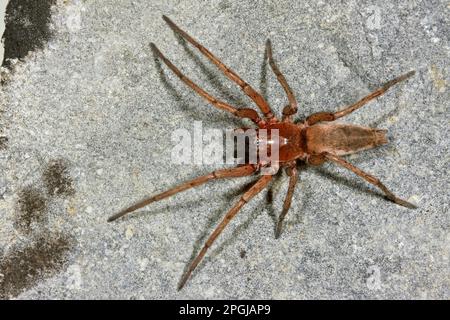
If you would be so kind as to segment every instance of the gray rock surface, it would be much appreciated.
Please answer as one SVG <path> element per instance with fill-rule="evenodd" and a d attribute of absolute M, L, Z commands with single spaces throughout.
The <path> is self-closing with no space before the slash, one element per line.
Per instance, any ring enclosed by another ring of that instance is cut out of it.
<path fill-rule="evenodd" d="M 352 1 L 332 4 L 325 1 L 122 1 L 59 1 L 53 9 L 51 27 L 53 34 L 43 51 L 31 52 L 23 62 L 17 62 L 1 92 L 1 135 L 7 137 L 0 155 L 0 297 L 24 299 L 77 298 L 218 298 L 307 299 L 450 298 L 449 131 L 449 6 L 447 1 Z M 299 119 L 317 111 L 336 110 L 353 102 L 390 79 L 415 68 L 417 75 L 345 119 L 349 122 L 388 129 L 390 144 L 348 157 L 350 161 L 380 178 L 391 190 L 417 204 L 418 210 L 407 210 L 383 199 L 380 192 L 350 173 L 331 164 L 303 169 L 282 238 L 274 240 L 274 227 L 288 185 L 285 174 L 273 185 L 273 203 L 269 203 L 265 191 L 248 204 L 220 237 L 182 292 L 175 289 L 184 269 L 242 189 L 254 177 L 214 182 L 155 204 L 114 223 L 105 222 L 109 215 L 141 198 L 224 165 L 174 165 L 171 160 L 171 133 L 178 128 L 193 129 L 193 121 L 203 121 L 204 129 L 241 127 L 244 123 L 206 104 L 166 69 L 157 67 L 148 43 L 152 41 L 187 74 L 212 93 L 240 107 L 250 106 L 252 101 L 191 47 L 183 45 L 161 18 L 165 13 L 258 89 L 262 90 L 277 113 L 288 101 L 272 73 L 264 64 L 264 42 L 271 37 L 276 59 L 299 100 Z"/>

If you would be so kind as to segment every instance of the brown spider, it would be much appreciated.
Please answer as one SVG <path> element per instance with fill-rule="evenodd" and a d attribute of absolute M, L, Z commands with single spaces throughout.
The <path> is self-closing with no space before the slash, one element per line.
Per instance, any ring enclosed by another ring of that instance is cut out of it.
<path fill-rule="evenodd" d="M 341 156 L 372 148 L 387 143 L 385 135 L 386 131 L 351 124 L 331 123 L 335 120 L 345 116 L 358 109 L 373 99 L 381 95 L 394 85 L 412 76 L 415 72 L 411 71 L 386 83 L 359 101 L 337 112 L 321 112 L 310 115 L 303 121 L 294 124 L 292 117 L 297 111 L 297 101 L 285 78 L 277 67 L 273 58 L 271 44 L 269 39 L 266 44 L 266 50 L 269 63 L 278 80 L 286 93 L 289 103 L 283 110 L 281 121 L 275 117 L 270 107 L 264 97 L 238 76 L 235 72 L 225 65 L 209 51 L 176 25 L 167 16 L 162 17 L 174 31 L 194 46 L 221 70 L 231 80 L 240 86 L 243 92 L 253 100 L 264 116 L 262 119 L 254 109 L 246 108 L 238 109 L 212 96 L 188 78 L 163 55 L 152 42 L 151 47 L 156 54 L 183 82 L 217 108 L 227 111 L 240 118 L 249 118 L 259 128 L 255 131 L 263 129 L 269 130 L 277 128 L 280 137 L 278 167 L 284 167 L 289 177 L 289 186 L 282 210 L 276 227 L 275 238 L 280 237 L 283 221 L 290 207 L 292 197 L 298 178 L 296 163 L 302 161 L 312 165 L 320 165 L 327 161 L 331 161 L 353 172 L 382 190 L 388 199 L 400 205 L 410 208 L 417 208 L 412 204 L 399 198 L 388 189 L 380 180 L 356 167 L 342 158 Z M 126 214 L 190 188 L 195 187 L 215 179 L 242 177 L 250 175 L 260 171 L 267 163 L 252 164 L 248 163 L 232 168 L 222 169 L 193 179 L 157 195 L 145 199 L 123 210 L 109 218 L 108 221 L 112 221 Z M 178 291 L 183 287 L 191 274 L 204 257 L 208 249 L 228 224 L 244 205 L 267 186 L 272 179 L 274 175 L 262 175 L 241 197 L 239 201 L 230 209 L 207 240 L 203 247 L 182 277 L 178 287 Z M 263 142 L 257 137 L 254 142 L 257 148 Z"/>

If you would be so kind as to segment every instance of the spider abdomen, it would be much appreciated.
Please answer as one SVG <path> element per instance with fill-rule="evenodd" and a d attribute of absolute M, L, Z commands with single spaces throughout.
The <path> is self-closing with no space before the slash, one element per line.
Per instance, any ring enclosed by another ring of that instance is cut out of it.
<path fill-rule="evenodd" d="M 343 155 L 350 154 L 364 150 L 370 149 L 388 142 L 386 136 L 386 130 L 372 128 L 350 124 L 336 123 L 331 124 L 319 124 L 311 126 L 305 129 L 306 149 L 309 154 L 320 154 L 326 152 L 338 155 Z"/>

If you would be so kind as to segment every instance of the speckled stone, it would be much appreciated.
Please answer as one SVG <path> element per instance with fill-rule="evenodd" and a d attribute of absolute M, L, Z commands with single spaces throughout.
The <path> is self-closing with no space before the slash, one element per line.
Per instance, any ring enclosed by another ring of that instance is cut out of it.
<path fill-rule="evenodd" d="M 450 298 L 449 131 L 449 9 L 447 1 L 349 1 L 345 4 L 325 1 L 185 1 L 60 1 L 53 9 L 51 28 L 53 35 L 42 51 L 31 52 L 23 62 L 16 62 L 0 96 L 2 135 L 8 137 L 7 149 L 0 151 L 0 268 L 0 297 L 21 299 L 86 298 L 163 299 L 170 298 L 353 299 Z M 418 204 L 418 210 L 409 210 L 384 200 L 379 191 L 350 173 L 331 164 L 303 169 L 281 239 L 274 240 L 274 228 L 288 184 L 285 174 L 273 185 L 273 202 L 268 204 L 266 191 L 252 200 L 226 229 L 182 291 L 175 291 L 182 272 L 242 189 L 254 177 L 213 182 L 151 206 L 114 223 L 105 222 L 109 215 L 141 198 L 217 168 L 223 165 L 175 165 L 171 160 L 171 133 L 178 128 L 192 129 L 192 121 L 203 121 L 203 128 L 233 128 L 247 124 L 206 104 L 165 68 L 159 69 L 148 44 L 153 41 L 180 69 L 213 94 L 239 107 L 253 106 L 250 100 L 193 48 L 182 44 L 161 18 L 162 14 L 169 16 L 264 94 L 278 114 L 287 101 L 283 91 L 263 62 L 265 39 L 272 39 L 275 58 L 298 98 L 300 119 L 313 112 L 338 109 L 353 102 L 393 77 L 414 69 L 417 75 L 345 119 L 349 122 L 388 129 L 389 145 L 348 157 L 351 162 L 377 176 L 397 194 Z M 44 219 L 33 220 L 26 234 L 16 227 L 21 191 L 31 185 L 45 198 Z M 64 160 L 74 193 L 66 195 L 47 195 L 42 176 L 48 164 L 57 159 Z M 23 255 L 28 262 L 44 236 L 51 258 L 29 270 L 22 265 L 11 265 L 14 257 Z M 12 282 L 8 269 L 24 281 Z"/>

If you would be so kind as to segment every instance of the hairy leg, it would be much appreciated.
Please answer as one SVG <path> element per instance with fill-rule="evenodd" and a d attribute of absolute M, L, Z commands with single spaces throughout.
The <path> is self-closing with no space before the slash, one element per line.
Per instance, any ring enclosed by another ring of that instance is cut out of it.
<path fill-rule="evenodd" d="M 297 102 L 292 90 L 288 84 L 284 76 L 279 69 L 276 64 L 273 58 L 271 41 L 268 39 L 266 43 L 266 51 L 270 66 L 284 90 L 288 98 L 289 104 L 283 108 L 283 120 L 292 121 L 292 117 L 297 111 Z"/>
<path fill-rule="evenodd" d="M 199 253 L 189 266 L 187 270 L 182 277 L 179 284 L 178 289 L 179 291 L 184 286 L 186 282 L 189 278 L 191 274 L 204 257 L 208 249 L 209 249 L 216 239 L 229 223 L 246 203 L 248 202 L 256 195 L 268 185 L 272 178 L 272 175 L 264 175 L 247 191 L 243 194 L 239 201 L 230 209 L 223 219 L 210 236 Z"/>
<path fill-rule="evenodd" d="M 287 193 L 284 201 L 283 208 L 283 209 L 279 217 L 279 219 L 276 228 L 275 234 L 275 238 L 277 239 L 281 236 L 282 227 L 284 219 L 288 212 L 290 208 L 293 195 L 298 179 L 298 172 L 296 168 L 294 162 L 294 166 L 287 169 L 287 172 L 290 178 L 289 180 L 289 184 Z"/>
<path fill-rule="evenodd" d="M 256 167 L 250 164 L 232 168 L 217 170 L 213 172 L 203 176 L 198 177 L 186 182 L 166 191 L 151 197 L 143 199 L 143 200 L 123 210 L 112 216 L 108 219 L 108 223 L 109 222 L 113 221 L 127 214 L 150 204 L 154 202 L 159 201 L 175 194 L 200 185 L 205 183 L 211 180 L 224 178 L 239 177 L 247 176 L 252 174 L 256 171 Z"/>
<path fill-rule="evenodd" d="M 407 79 L 415 74 L 415 71 L 411 71 L 405 74 L 385 83 L 384 85 L 368 95 L 357 102 L 340 111 L 332 113 L 330 112 L 323 112 L 315 113 L 309 116 L 306 121 L 310 126 L 318 122 L 325 121 L 333 121 L 337 119 L 347 115 L 358 109 L 366 104 L 370 101 L 383 94 L 390 88 L 396 84 Z"/>
<path fill-rule="evenodd" d="M 323 155 L 329 160 L 351 171 L 364 179 L 375 186 L 382 190 L 385 194 L 387 198 L 395 203 L 405 207 L 413 209 L 418 208 L 414 205 L 398 197 L 394 194 L 377 178 L 367 173 L 356 167 L 342 158 L 339 157 L 330 153 L 324 153 Z"/>
<path fill-rule="evenodd" d="M 176 76 L 197 93 L 217 108 L 227 111 L 233 114 L 238 117 L 243 118 L 248 118 L 252 120 L 255 124 L 259 126 L 262 120 L 260 118 L 258 114 L 255 110 L 247 108 L 238 109 L 224 102 L 217 99 L 201 88 L 191 80 L 187 77 L 167 58 L 166 58 L 156 46 L 155 44 L 151 43 L 151 48 L 160 59 L 173 71 Z"/>
<path fill-rule="evenodd" d="M 210 60 L 231 80 L 240 86 L 243 92 L 248 96 L 255 102 L 262 112 L 267 120 L 274 118 L 273 112 L 267 102 L 262 95 L 255 90 L 238 75 L 231 69 L 224 64 L 207 49 L 203 46 L 201 44 L 180 28 L 166 16 L 163 15 L 163 18 L 174 31 L 194 46 L 205 56 Z"/>

